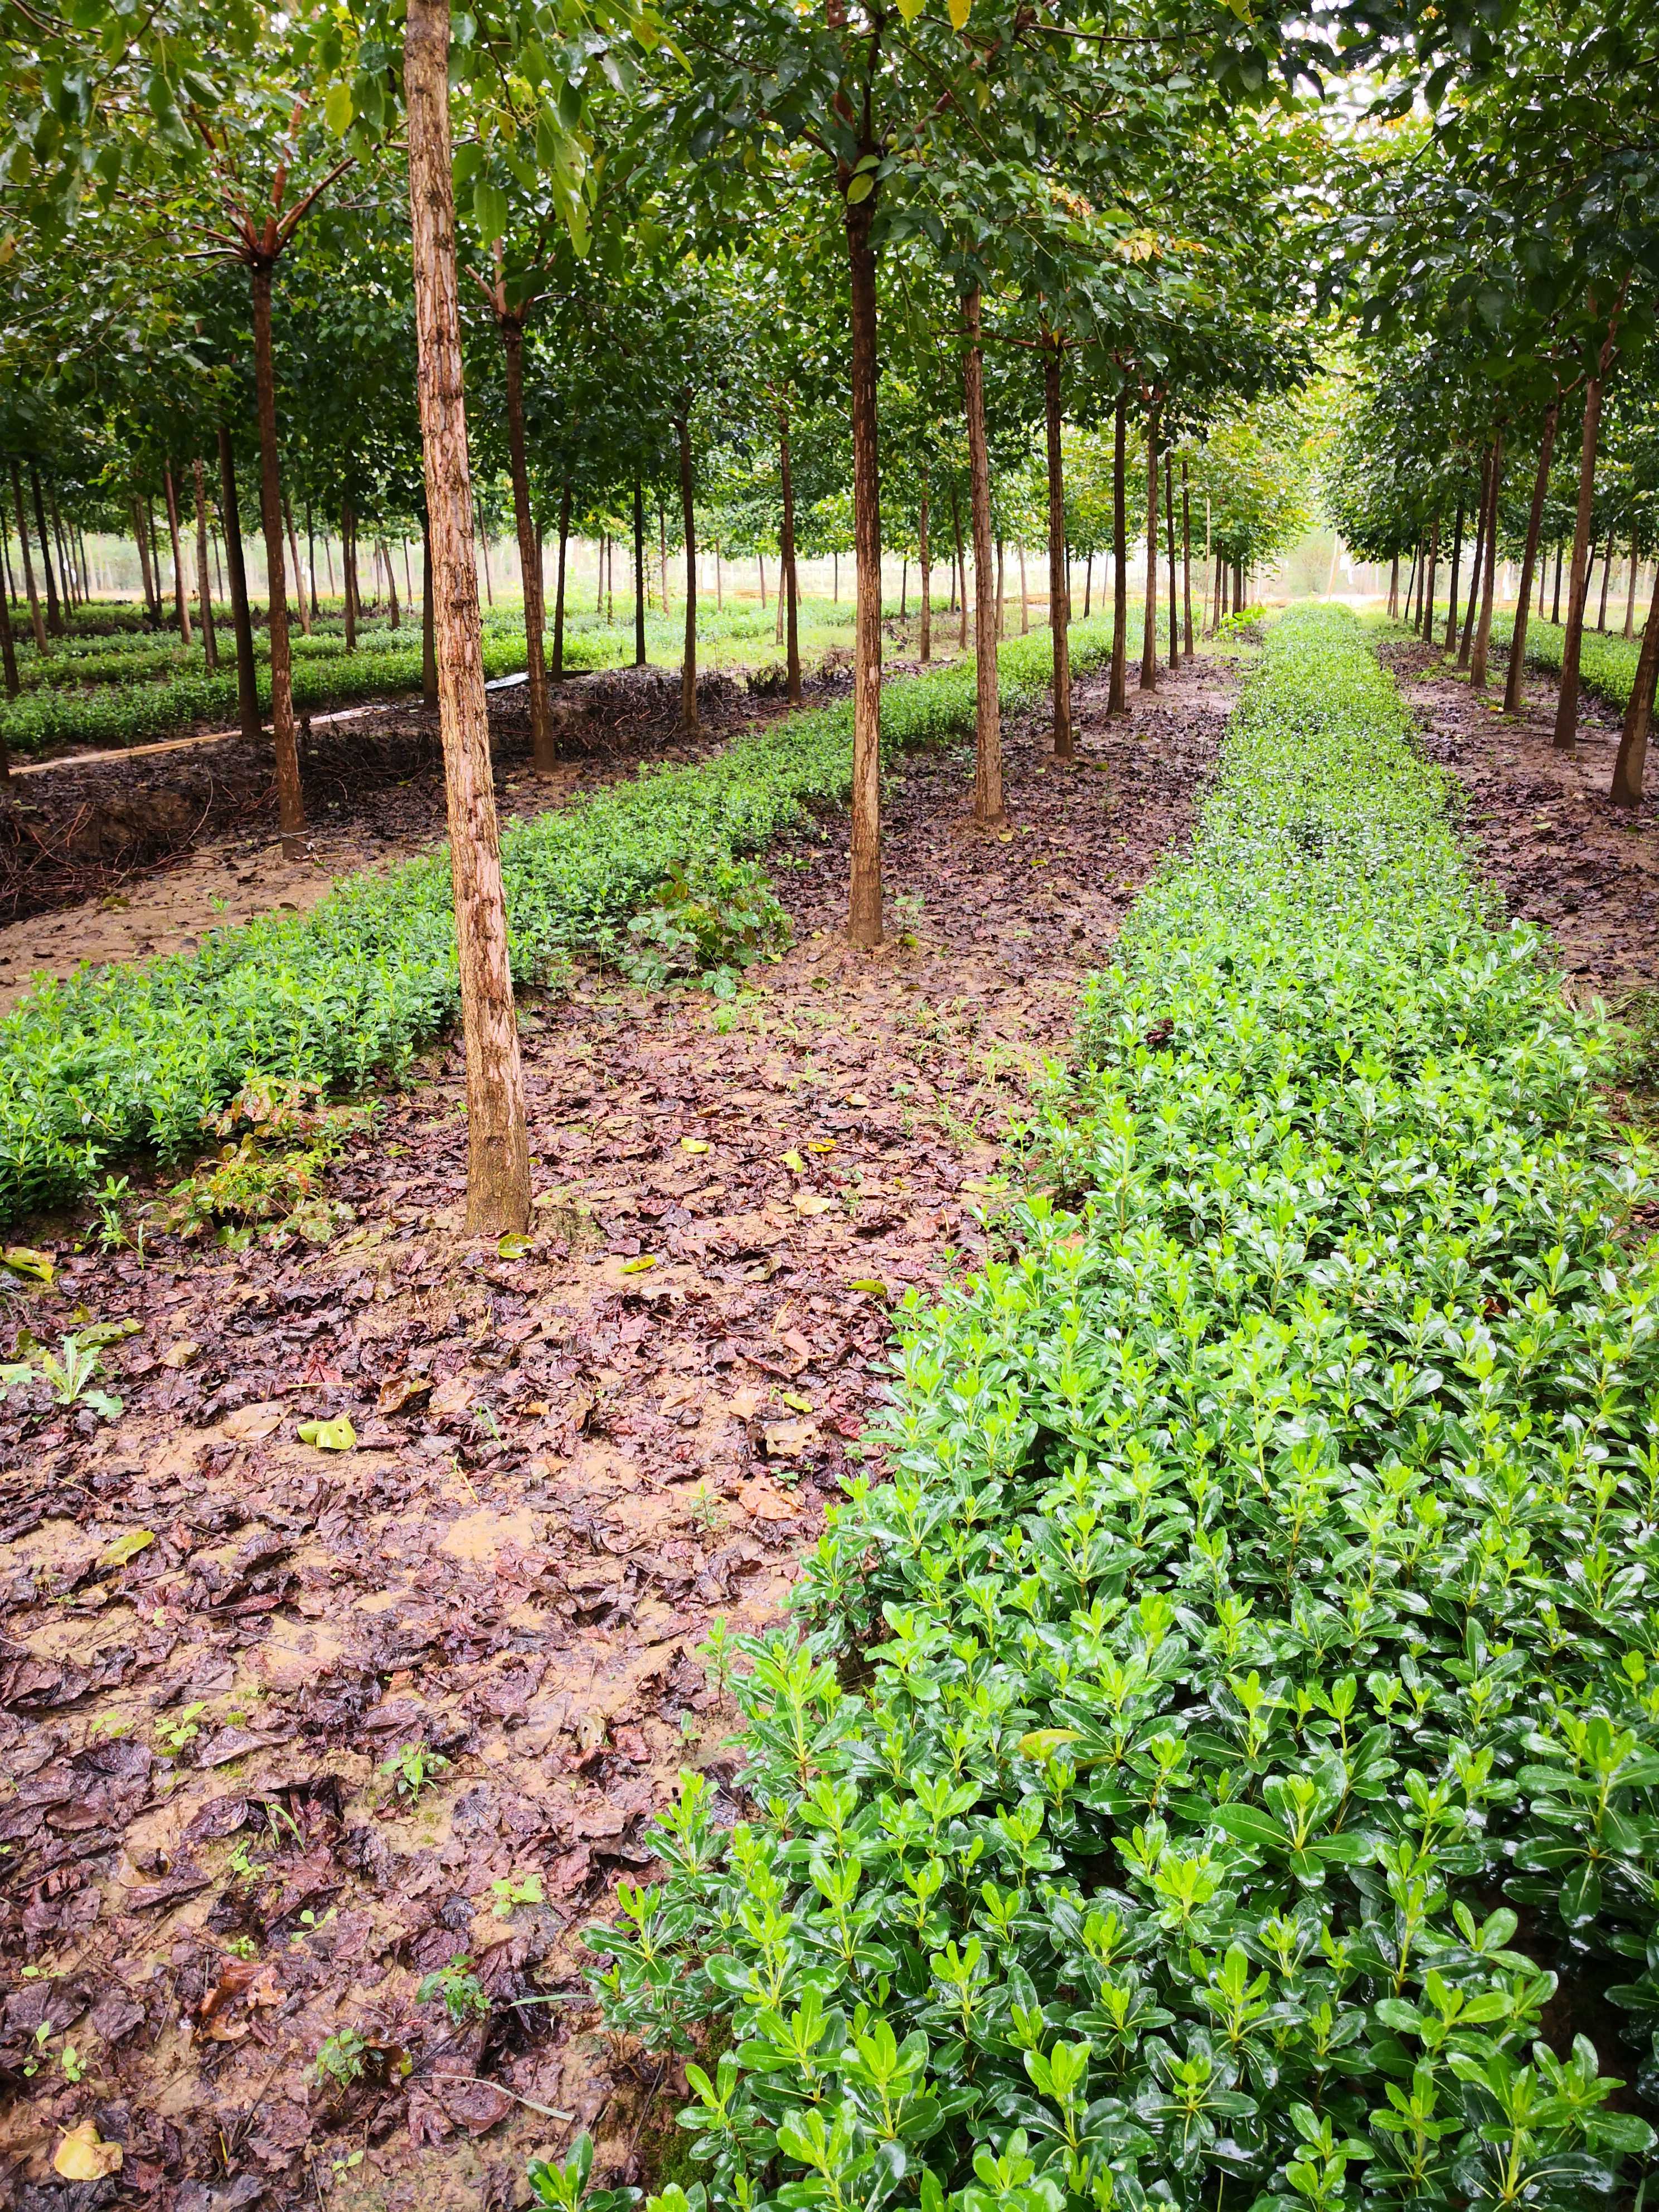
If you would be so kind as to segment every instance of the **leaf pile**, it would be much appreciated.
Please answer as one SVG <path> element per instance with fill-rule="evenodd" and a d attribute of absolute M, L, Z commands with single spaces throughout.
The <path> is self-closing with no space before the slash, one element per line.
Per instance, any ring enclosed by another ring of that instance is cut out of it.
<path fill-rule="evenodd" d="M 1534 932 L 1489 926 L 1447 823 L 1443 777 L 1410 748 L 1407 714 L 1346 614 L 1310 610 L 1278 625 L 1237 715 L 1192 858 L 1152 884 L 1085 1010 L 1080 1062 L 1039 1118 L 1018 1247 L 937 1309 L 909 1301 L 886 1441 L 894 1479 L 839 1508 L 806 1570 L 806 1634 L 748 1640 L 746 1819 L 724 1829 L 698 1777 L 659 1828 L 666 1881 L 624 1893 L 598 1985 L 612 2024 L 682 2049 L 725 2016 L 732 2047 L 690 2077 L 700 2196 L 720 2206 L 1129 2207 L 1585 2205 L 1608 2201 L 1654 2135 L 1618 2089 L 1608 1998 L 1646 2035 L 1659 2008 L 1654 1564 L 1659 1472 L 1654 1260 L 1615 1241 L 1638 1185 L 1597 1101 L 1605 1036 L 1561 1006 Z"/>
<path fill-rule="evenodd" d="M 346 883 L 312 912 L 217 932 L 198 951 L 139 968 L 111 967 L 44 986 L 0 1022 L 0 1219 L 83 1193 L 110 1162 L 147 1149 L 176 1158 L 195 1144 L 202 1121 L 258 1073 L 357 1089 L 380 1071 L 396 1071 L 453 1018 L 459 994 L 447 852 L 442 852 Z M 838 806 L 850 788 L 852 708 L 849 702 L 812 709 L 737 741 L 708 763 L 663 770 L 507 830 L 501 842 L 515 980 L 545 982 L 577 949 L 612 955 L 626 942 L 627 924 L 695 859 L 706 866 L 759 851 L 805 811 Z M 897 750 L 946 741 L 972 725 L 973 672 L 959 664 L 885 687 L 884 735 Z M 1048 642 L 1042 633 L 1002 648 L 1003 688 L 1012 707 L 1038 693 Z M 1086 670 L 1109 649 L 1104 625 L 1073 629 L 1073 662 Z"/>

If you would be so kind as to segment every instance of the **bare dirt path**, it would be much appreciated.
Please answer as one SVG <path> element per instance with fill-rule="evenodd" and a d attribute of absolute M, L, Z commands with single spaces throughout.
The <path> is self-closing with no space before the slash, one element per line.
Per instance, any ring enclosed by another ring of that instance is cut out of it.
<path fill-rule="evenodd" d="M 888 830 L 896 938 L 872 957 L 844 947 L 844 823 L 805 829 L 774 857 L 798 941 L 734 1003 L 641 995 L 595 973 L 526 1014 L 539 1233 L 522 1257 L 457 1243 L 464 1146 L 458 1057 L 441 1050 L 330 1170 L 329 1195 L 353 1211 L 330 1243 L 67 1255 L 54 1282 L 10 1294 L 0 1352 L 98 1323 L 137 1325 L 102 1355 L 125 1409 L 112 1421 L 31 1388 L 0 1404 L 0 1942 L 9 1966 L 1 2031 L 0 2197 L 30 2209 L 137 2199 L 166 2212 L 310 2203 L 408 2212 L 520 2203 L 525 2157 L 592 2127 L 603 2169 L 637 2171 L 653 2088 L 592 2027 L 578 1936 L 647 1863 L 642 1826 L 684 1764 L 732 1785 L 728 1708 L 698 1650 L 717 1617 L 741 1631 L 774 1617 L 880 1393 L 894 1298 L 938 1285 L 984 1249 L 981 1212 L 1000 1137 L 1073 1030 L 1079 985 L 1161 853 L 1184 836 L 1229 703 L 1225 678 L 1202 663 L 1112 728 L 1097 684 L 1079 689 L 1080 766 L 1058 772 L 1035 725 L 1009 731 L 1007 833 L 971 835 L 961 751 L 901 763 Z M 119 2177 L 66 2193 L 49 2164 L 67 2129 L 88 2122 L 123 2151 Z M 418 1986 L 460 1957 L 489 2005 L 453 2022 Z M 331 1453 L 300 1439 L 301 1423 L 348 1418 L 356 1448 Z"/>
<path fill-rule="evenodd" d="M 1469 795 L 1467 825 L 1486 872 L 1516 916 L 1547 927 L 1559 948 L 1569 995 L 1583 1003 L 1596 994 L 1616 1005 L 1659 980 L 1659 809 L 1651 797 L 1635 814 L 1613 805 L 1607 797 L 1619 737 L 1619 715 L 1591 696 L 1583 702 L 1577 747 L 1570 756 L 1553 748 L 1554 684 L 1543 675 L 1526 679 L 1522 714 L 1512 721 L 1500 714 L 1503 668 L 1483 701 L 1419 646 L 1389 646 L 1382 654 L 1422 726 L 1425 750 L 1452 769 Z"/>

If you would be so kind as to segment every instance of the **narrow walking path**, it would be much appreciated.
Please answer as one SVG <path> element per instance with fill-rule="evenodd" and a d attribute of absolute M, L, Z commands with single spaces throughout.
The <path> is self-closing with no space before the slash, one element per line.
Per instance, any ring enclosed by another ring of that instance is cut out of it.
<path fill-rule="evenodd" d="M 1009 732 L 1007 831 L 973 834 L 960 750 L 900 763 L 887 835 L 895 938 L 878 956 L 850 955 L 839 933 L 846 872 L 838 823 L 801 831 L 774 860 L 798 941 L 733 1002 L 641 995 L 599 974 L 526 1016 L 539 1231 L 522 1257 L 456 1247 L 464 1151 L 458 1055 L 440 1050 L 329 1172 L 328 1195 L 352 1212 L 327 1245 L 88 1255 L 9 1302 L 10 1323 L 51 1342 L 83 1317 L 135 1330 L 104 1353 L 119 1419 L 11 1400 L 0 1407 L 0 1757 L 19 1787 L 0 1812 L 9 1882 L 3 1948 L 37 1971 L 5 2012 L 0 2059 L 68 2039 L 120 2085 L 130 2173 L 300 2198 L 325 2176 L 331 2205 L 438 2209 L 503 2203 L 528 2151 L 591 2122 L 611 2163 L 627 2162 L 649 2085 L 609 2074 L 610 2045 L 588 2034 L 578 1931 L 645 1863 L 642 1825 L 683 1764 L 724 1774 L 730 1715 L 697 1650 L 718 1617 L 739 1631 L 774 1614 L 828 1501 L 861 1467 L 857 1438 L 882 1379 L 894 1300 L 934 1288 L 982 1249 L 1001 1137 L 1073 1032 L 1081 977 L 1104 956 L 1136 888 L 1189 823 L 1229 704 L 1226 678 L 1203 662 L 1114 728 L 1097 681 L 1079 687 L 1080 765 L 1058 771 L 1036 726 Z M 0 2173 L 39 2175 L 72 2091 L 56 2071 L 0 2127 Z M 416 1987 L 462 1955 L 494 2000 L 487 2021 L 451 2022 Z M 372 2094 L 332 2102 L 309 2070 L 330 2037 L 361 2034 Z M 300 1439 L 301 1423 L 348 1418 L 356 1449 L 331 1453 Z"/>

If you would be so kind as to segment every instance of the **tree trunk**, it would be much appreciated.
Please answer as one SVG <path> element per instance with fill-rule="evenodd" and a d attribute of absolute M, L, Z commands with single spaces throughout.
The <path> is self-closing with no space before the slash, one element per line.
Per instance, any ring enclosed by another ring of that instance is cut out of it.
<path fill-rule="evenodd" d="M 1501 432 L 1494 437 L 1490 465 L 1491 487 L 1488 496 L 1487 539 L 1481 582 L 1481 605 L 1471 664 L 1469 681 L 1472 691 L 1485 691 L 1487 678 L 1490 637 L 1495 591 L 1497 522 L 1502 485 L 1504 443 Z"/>
<path fill-rule="evenodd" d="M 319 612 L 315 563 L 316 538 L 313 502 L 308 494 L 306 502 L 307 533 L 307 552 L 309 607 L 310 617 L 313 623 L 317 621 Z"/>
<path fill-rule="evenodd" d="M 435 627 L 435 599 L 434 585 L 432 541 L 429 522 L 423 510 L 422 516 L 422 692 L 423 708 L 434 710 L 441 708 L 437 667 Z"/>
<path fill-rule="evenodd" d="M 10 465 L 22 568 L 31 619 L 31 625 L 38 656 L 45 656 L 48 651 L 47 636 L 35 582 L 26 523 L 20 466 L 15 459 Z"/>
<path fill-rule="evenodd" d="M 1026 550 L 1022 540 L 1017 547 L 1020 580 L 1021 637 L 1029 635 L 1030 618 L 1029 587 L 1026 562 Z"/>
<path fill-rule="evenodd" d="M 489 734 L 473 532 L 457 281 L 447 78 L 450 26 L 447 0 L 408 0 L 404 63 L 423 468 L 433 566 L 434 626 L 465 1057 L 468 1121 L 467 1231 L 473 1236 L 523 1231 L 529 1223 L 531 1196 L 524 1084 L 514 1008 Z"/>
<path fill-rule="evenodd" d="M 1455 642 L 1457 625 L 1457 608 L 1462 539 L 1467 518 L 1465 502 L 1461 494 L 1456 506 L 1454 534 L 1450 551 L 1448 619 L 1444 636 L 1443 653 L 1449 654 Z"/>
<path fill-rule="evenodd" d="M 764 611 L 769 605 L 764 571 L 764 562 L 763 549 L 757 549 L 757 556 L 759 583 L 761 609 Z"/>
<path fill-rule="evenodd" d="M 64 623 L 55 580 L 46 520 L 40 482 L 37 465 L 32 460 L 29 470 L 34 514 L 38 529 L 46 604 L 46 627 L 50 635 L 64 635 Z"/>
<path fill-rule="evenodd" d="M 493 585 L 489 561 L 487 528 L 481 515 L 478 520 L 477 541 L 482 563 L 487 605 L 493 610 Z"/>
<path fill-rule="evenodd" d="M 927 475 L 925 468 L 921 473 L 921 486 L 919 512 L 919 556 L 921 604 L 920 659 L 924 666 L 931 662 L 932 643 L 932 574 L 929 538 L 929 503 Z"/>
<path fill-rule="evenodd" d="M 799 596 L 796 555 L 792 462 L 787 413 L 779 410 L 781 501 L 781 556 L 786 610 L 786 645 L 787 696 L 792 703 L 800 704 L 802 693 L 799 631 Z"/>
<path fill-rule="evenodd" d="M 70 556 L 55 490 L 49 483 L 47 490 L 48 508 L 58 555 L 59 572 L 63 583 L 66 611 L 72 611 L 84 595 L 78 589 L 76 574 L 76 565 Z"/>
<path fill-rule="evenodd" d="M 1559 404 L 1553 402 L 1546 412 L 1531 504 L 1510 647 L 1503 705 L 1505 712 L 1513 715 L 1521 712 L 1526 642 L 1530 612 L 1531 588 L 1538 553 L 1553 452 Z"/>
<path fill-rule="evenodd" d="M 0 669 L 3 673 L 4 688 L 8 696 L 14 698 L 19 696 L 21 686 L 11 618 L 9 589 L 0 588 Z M 0 728 L 0 781 L 9 782 L 10 772 L 3 732 Z"/>
<path fill-rule="evenodd" d="M 1613 544 L 1610 532 L 1603 556 L 1603 568 L 1597 621 L 1597 633 L 1605 634 L 1607 628 L 1607 617 L 1610 584 L 1613 574 Z"/>
<path fill-rule="evenodd" d="M 544 654 L 544 605 L 540 558 L 531 504 L 523 395 L 523 325 L 515 315 L 501 320 L 499 326 L 504 353 L 509 463 L 516 533 L 522 576 L 532 772 L 544 779 L 556 773 L 556 762 L 549 704 Z"/>
<path fill-rule="evenodd" d="M 1069 614 L 1061 424 L 1061 356 L 1058 339 L 1051 339 L 1043 349 L 1044 394 L 1048 552 L 1048 590 L 1052 665 L 1053 747 L 1054 757 L 1068 760 L 1074 757 L 1069 654 Z"/>
<path fill-rule="evenodd" d="M 1005 593 L 1005 562 L 1006 548 L 1004 538 L 999 532 L 995 543 L 995 637 L 999 645 L 1004 637 Z"/>
<path fill-rule="evenodd" d="M 657 501 L 659 514 L 659 554 L 662 611 L 665 618 L 671 613 L 665 512 L 662 499 L 659 495 Z M 718 545 L 716 554 L 717 608 L 723 612 L 723 599 L 720 592 Z"/>
<path fill-rule="evenodd" d="M 1396 549 L 1392 557 L 1391 562 L 1388 605 L 1388 616 L 1390 620 L 1397 620 L 1399 614 L 1399 556 Z"/>
<path fill-rule="evenodd" d="M 252 264 L 253 332 L 261 465 L 261 506 L 269 582 L 268 609 L 272 730 L 280 828 L 285 856 L 300 857 L 305 822 L 292 696 L 271 335 L 271 264 L 262 261 Z"/>
<path fill-rule="evenodd" d="M 240 726 L 244 737 L 256 742 L 263 736 L 252 623 L 232 445 L 228 428 L 221 424 L 216 432 L 220 468 L 222 512 L 237 667 Z"/>
<path fill-rule="evenodd" d="M 1490 453 L 1483 452 L 1482 457 L 1475 543 L 1469 590 L 1458 655 L 1458 667 L 1467 669 L 1470 665 L 1486 540 L 1491 478 Z"/>
<path fill-rule="evenodd" d="M 563 657 L 568 554 L 572 493 L 568 479 L 562 487 L 559 523 L 559 535 L 552 665 L 552 675 L 562 680 L 564 675 Z"/>
<path fill-rule="evenodd" d="M 1120 392 L 1115 407 L 1113 501 L 1114 624 L 1108 708 L 1109 715 L 1127 714 L 1127 565 L 1128 540 L 1127 514 L 1127 392 Z"/>
<path fill-rule="evenodd" d="M 188 595 L 182 556 L 176 490 L 169 460 L 163 463 L 164 500 L 168 525 L 173 568 L 175 619 L 181 643 L 188 648 L 192 641 L 188 606 Z"/>
<path fill-rule="evenodd" d="M 633 498 L 633 535 L 635 666 L 644 667 L 647 662 L 646 617 L 645 532 L 642 480 L 636 474 Z"/>
<path fill-rule="evenodd" d="M 968 343 L 963 359 L 963 401 L 969 461 L 970 520 L 974 553 L 975 609 L 975 761 L 973 819 L 982 827 L 1005 819 L 997 653 L 997 616 L 992 552 L 989 464 L 984 409 L 982 357 L 981 349 L 981 293 L 976 286 L 963 301 Z"/>
<path fill-rule="evenodd" d="M 400 611 L 395 581 L 395 572 L 388 542 L 382 538 L 380 542 L 380 556 L 386 580 L 389 628 L 395 632 L 400 626 Z"/>
<path fill-rule="evenodd" d="M 196 550 L 198 593 L 205 667 L 208 673 L 216 673 L 219 664 L 209 562 L 207 512 L 203 462 L 198 458 L 192 464 L 196 511 Z"/>
<path fill-rule="evenodd" d="M 970 629 L 966 558 L 962 527 L 959 499 L 957 490 L 953 488 L 951 496 L 951 510 L 955 567 L 953 582 L 953 599 L 959 611 L 958 650 L 965 653 L 969 641 Z"/>
<path fill-rule="evenodd" d="M 1632 637 L 1638 580 L 1638 548 L 1636 532 L 1633 526 L 1631 539 L 1625 616 L 1622 635 L 1627 641 Z"/>
<path fill-rule="evenodd" d="M 1189 660 L 1194 657 L 1194 647 L 1191 584 L 1192 577 L 1190 496 L 1188 459 L 1183 454 L 1182 481 L 1182 639 L 1183 658 Z"/>
<path fill-rule="evenodd" d="M 308 637 L 312 633 L 311 618 L 307 605 L 304 581 L 304 573 L 300 558 L 298 540 L 289 499 L 285 489 L 282 498 L 282 507 L 289 556 L 291 560 L 295 609 L 299 616 L 302 635 Z"/>
<path fill-rule="evenodd" d="M 1164 465 L 1164 479 L 1168 597 L 1169 665 L 1173 673 L 1179 666 L 1178 605 L 1174 506 L 1173 458 L 1166 447 Z"/>
<path fill-rule="evenodd" d="M 1613 804 L 1635 809 L 1642 801 L 1646 750 L 1653 717 L 1656 681 L 1659 678 L 1659 571 L 1656 568 L 1654 589 L 1646 621 L 1632 688 L 1626 712 L 1611 791 Z"/>
<path fill-rule="evenodd" d="M 696 617 L 697 592 L 693 465 L 688 401 L 677 420 L 682 514 L 685 551 L 686 594 L 681 692 L 681 722 L 685 734 L 696 735 L 700 728 L 697 702 Z"/>
<path fill-rule="evenodd" d="M 844 208 L 850 280 L 851 401 L 856 562 L 853 773 L 848 935 L 853 946 L 873 949 L 883 936 L 879 723 L 881 676 L 881 550 L 878 452 L 876 256 L 870 240 L 874 195 Z"/>
<path fill-rule="evenodd" d="M 1156 690 L 1158 656 L 1157 606 L 1158 534 L 1158 475 L 1159 409 L 1155 403 L 1148 410 L 1146 439 L 1147 465 L 1146 517 L 1146 570 L 1139 690 L 1149 692 Z"/>
<path fill-rule="evenodd" d="M 1437 511 L 1432 520 L 1426 557 L 1423 593 L 1421 635 L 1425 643 L 1432 643 L 1439 552 L 1439 518 Z"/>
<path fill-rule="evenodd" d="M 1085 597 L 1082 618 L 1085 623 L 1090 619 L 1091 606 L 1093 549 L 1085 555 Z"/>
<path fill-rule="evenodd" d="M 357 645 L 357 629 L 361 609 L 356 561 L 356 517 L 353 504 L 348 500 L 343 501 L 341 520 L 344 650 L 349 653 L 356 652 Z"/>
<path fill-rule="evenodd" d="M 1585 556 L 1590 542 L 1597 448 L 1605 372 L 1613 341 L 1611 325 L 1593 377 L 1587 381 L 1580 463 L 1578 493 L 1569 585 L 1568 607 L 1553 735 L 1555 747 L 1570 750 L 1575 745 L 1580 681 L 1579 670 L 1588 580 Z"/>

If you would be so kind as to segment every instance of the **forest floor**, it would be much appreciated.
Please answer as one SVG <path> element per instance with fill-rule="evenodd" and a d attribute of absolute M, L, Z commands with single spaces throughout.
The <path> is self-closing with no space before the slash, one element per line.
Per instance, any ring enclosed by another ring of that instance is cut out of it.
<path fill-rule="evenodd" d="M 410 856 L 444 836 L 445 798 L 436 713 L 413 702 L 318 720 L 301 757 L 309 849 L 301 860 L 285 860 L 277 835 L 270 743 L 232 738 L 54 763 L 48 773 L 15 778 L 12 806 L 0 810 L 0 1008 L 18 998 L 34 973 L 68 975 L 79 963 L 148 959 L 196 947 L 208 931 L 283 908 L 301 911 L 319 902 L 338 876 Z M 489 720 L 501 817 L 535 813 L 652 764 L 696 758 L 759 717 L 784 711 L 782 701 L 728 674 L 709 673 L 698 686 L 704 737 L 690 744 L 679 733 L 678 675 L 649 668 L 574 678 L 557 690 L 559 774 L 545 781 L 531 774 L 527 695 L 519 687 L 492 692 Z M 816 699 L 845 685 L 839 673 L 814 684 Z"/>
<path fill-rule="evenodd" d="M 1503 895 L 1510 915 L 1547 927 L 1557 944 L 1567 994 L 1581 1004 L 1597 995 L 1616 1008 L 1659 980 L 1659 804 L 1652 796 L 1635 812 L 1613 806 L 1608 797 L 1620 731 L 1619 713 L 1589 694 L 1581 702 L 1577 742 L 1571 755 L 1553 747 L 1555 680 L 1529 672 L 1523 687 L 1523 714 L 1512 720 L 1500 713 L 1505 665 L 1500 654 L 1488 693 L 1482 698 L 1425 646 L 1386 644 L 1382 653 L 1421 726 L 1425 751 L 1452 769 L 1468 795 L 1464 825 L 1486 877 Z"/>
<path fill-rule="evenodd" d="M 899 761 L 886 836 L 892 935 L 874 956 L 846 948 L 843 825 L 807 825 L 772 855 L 797 939 L 732 1001 L 641 994 L 596 970 L 524 1010 L 539 1226 L 520 1258 L 459 1238 L 465 1148 L 459 1054 L 440 1048 L 344 1141 L 326 1185 L 349 1217 L 329 1243 L 86 1253 L 6 1295 L 0 1348 L 103 1326 L 116 1418 L 19 1396 L 0 1407 L 0 1829 L 9 1993 L 0 2017 L 0 2069 L 31 2085 L 0 2119 L 0 2197 L 29 2209 L 139 2199 L 173 2212 L 309 2203 L 422 2212 L 522 2203 L 525 2157 L 593 2130 L 601 2169 L 636 2176 L 678 2082 L 611 2045 L 586 2000 L 580 1932 L 649 1862 L 642 1829 L 684 1765 L 732 1785 L 731 1709 L 698 1651 L 717 1618 L 742 1632 L 772 1620 L 842 1480 L 872 1467 L 858 1441 L 886 1370 L 895 1301 L 937 1289 L 983 1255 L 1002 1140 L 1073 1030 L 1080 988 L 1159 856 L 1186 836 L 1233 695 L 1231 669 L 1203 659 L 1111 726 L 1102 678 L 1079 685 L 1079 763 L 1059 771 L 1036 719 L 1006 730 L 1007 830 L 976 835 L 965 816 L 972 763 L 960 749 Z M 119 2179 L 66 2191 L 49 2173 L 62 2131 L 87 2119 L 125 2151 Z M 481 1983 L 488 2014 L 453 2022 L 416 1988 L 459 1956 Z M 335 1453 L 299 1440 L 298 1425 L 347 1416 L 356 1443 Z"/>

